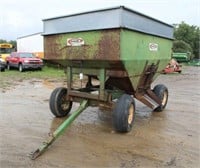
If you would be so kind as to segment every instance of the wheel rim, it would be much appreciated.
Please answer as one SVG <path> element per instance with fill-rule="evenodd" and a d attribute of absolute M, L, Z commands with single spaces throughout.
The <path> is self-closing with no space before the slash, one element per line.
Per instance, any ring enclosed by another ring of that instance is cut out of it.
<path fill-rule="evenodd" d="M 131 124 L 133 120 L 134 112 L 134 107 L 132 103 L 129 108 L 128 120 L 128 124 Z"/>
<path fill-rule="evenodd" d="M 68 109 L 70 105 L 70 102 L 65 99 L 65 97 L 62 98 L 61 107 L 63 111 L 69 110 Z"/>
<path fill-rule="evenodd" d="M 167 91 L 164 91 L 163 96 L 162 102 L 162 106 L 166 106 L 165 105 L 167 101 L 167 97 L 168 97 Z"/>

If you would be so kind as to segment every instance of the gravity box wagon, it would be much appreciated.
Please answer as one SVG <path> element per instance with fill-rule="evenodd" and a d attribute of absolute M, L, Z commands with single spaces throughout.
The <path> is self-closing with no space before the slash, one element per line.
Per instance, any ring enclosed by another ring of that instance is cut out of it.
<path fill-rule="evenodd" d="M 57 138 L 64 129 L 88 106 L 97 106 L 108 109 L 113 112 L 113 124 L 116 131 L 122 132 L 126 132 L 130 131 L 134 121 L 135 115 L 135 106 L 134 97 L 155 111 L 161 111 L 165 108 L 168 98 L 168 91 L 167 87 L 161 84 L 157 85 L 152 89 L 151 84 L 168 63 L 171 57 L 171 53 L 173 36 L 173 26 L 122 6 L 118 7 L 93 11 L 65 16 L 47 19 L 43 20 L 44 24 L 44 53 L 46 59 L 59 64 L 65 68 L 67 75 L 67 88 L 63 87 L 56 88 L 52 93 L 49 102 L 52 113 L 57 117 L 61 117 L 65 116 L 70 112 L 73 102 L 80 102 L 80 106 L 78 110 L 72 113 L 60 127 L 52 135 L 49 141 L 43 144 L 32 156 L 33 159 L 42 153 L 43 150 Z M 73 85 L 73 80 L 79 81 L 78 87 Z"/>

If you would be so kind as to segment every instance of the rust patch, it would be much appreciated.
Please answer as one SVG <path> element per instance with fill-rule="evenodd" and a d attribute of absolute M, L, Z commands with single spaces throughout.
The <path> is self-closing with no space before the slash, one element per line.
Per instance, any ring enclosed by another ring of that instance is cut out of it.
<path fill-rule="evenodd" d="M 107 70 L 107 75 L 113 77 L 128 77 L 128 73 L 124 70 L 109 70 L 108 72 Z"/>
<path fill-rule="evenodd" d="M 45 36 L 44 39 L 44 58 L 48 60 L 58 59 L 60 55 L 59 48 L 60 48 L 60 44 L 57 44 L 59 43 L 55 40 L 58 38 L 58 35 L 52 35 L 50 36 Z"/>
<path fill-rule="evenodd" d="M 63 49 L 61 49 L 61 54 L 63 57 L 63 59 L 76 60 L 87 60 L 88 58 L 88 54 L 87 54 L 90 49 L 90 46 L 88 45 L 84 45 L 86 46 L 70 47 L 72 46 L 67 47 L 67 46 Z"/>
<path fill-rule="evenodd" d="M 97 54 L 95 58 L 97 59 L 110 60 L 119 60 L 120 54 L 120 29 L 113 29 L 111 30 L 104 30 L 102 31 L 102 35 L 101 39 L 98 44 L 98 49 L 99 47 Z"/>
<path fill-rule="evenodd" d="M 96 32 L 100 37 L 98 35 L 98 39 L 94 40 L 91 40 L 90 43 L 86 44 L 82 46 L 69 46 L 65 45 L 63 39 L 67 38 L 70 35 L 66 34 L 61 34 L 46 36 L 44 38 L 44 49 L 45 59 L 55 63 L 58 63 L 63 66 L 72 66 L 79 67 L 80 65 L 76 64 L 72 61 L 81 61 L 81 65 L 82 68 L 86 67 L 93 68 L 104 68 L 109 69 L 109 71 L 108 75 L 115 76 L 127 76 L 126 72 L 123 72 L 125 70 L 123 64 L 120 59 L 120 29 L 111 29 L 109 30 L 104 30 Z M 119 70 L 116 73 L 115 70 Z M 90 36 L 90 32 L 89 33 L 87 32 Z M 85 35 L 83 31 L 82 33 Z M 118 72 L 121 70 L 122 72 Z"/>
<path fill-rule="evenodd" d="M 57 59 L 82 60 L 97 60 L 108 61 L 112 60 L 115 61 L 119 61 L 120 55 L 120 29 L 113 29 L 109 30 L 103 30 L 98 32 L 101 34 L 100 40 L 89 45 L 77 46 L 65 46 L 62 42 L 62 37 L 68 34 L 63 34 L 47 36 L 44 37 L 44 49 L 45 59 L 49 59 L 53 60 Z"/>

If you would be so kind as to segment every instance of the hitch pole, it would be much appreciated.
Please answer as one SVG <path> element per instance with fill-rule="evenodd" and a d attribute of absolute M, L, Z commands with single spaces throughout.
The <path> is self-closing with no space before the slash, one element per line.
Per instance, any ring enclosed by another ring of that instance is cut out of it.
<path fill-rule="evenodd" d="M 38 157 L 53 143 L 65 130 L 79 115 L 83 111 L 87 108 L 88 104 L 88 100 L 83 100 L 80 105 L 78 109 L 74 112 L 59 126 L 52 134 L 50 132 L 48 139 L 42 143 L 42 144 L 38 149 L 33 152 L 32 151 L 29 155 L 32 160 L 34 160 Z"/>

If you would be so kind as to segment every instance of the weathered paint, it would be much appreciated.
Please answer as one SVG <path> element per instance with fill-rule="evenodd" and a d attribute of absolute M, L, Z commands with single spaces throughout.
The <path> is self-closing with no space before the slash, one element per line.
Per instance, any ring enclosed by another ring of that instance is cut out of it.
<path fill-rule="evenodd" d="M 48 59 L 65 60 L 99 60 L 103 61 L 112 60 L 119 60 L 119 46 L 120 38 L 119 40 L 120 31 L 118 30 L 109 30 L 105 31 L 98 31 L 84 32 L 72 33 L 55 35 L 49 36 L 45 36 L 44 41 L 45 58 Z M 80 37 L 85 41 L 85 45 L 81 46 L 67 46 L 67 39 L 70 38 L 80 38 Z M 60 64 L 65 64 L 62 60 Z"/>
<path fill-rule="evenodd" d="M 126 80 L 127 82 L 131 82 L 131 84 L 128 84 L 121 89 L 128 91 L 136 89 L 138 85 L 140 78 L 145 66 L 147 60 L 149 65 L 156 64 L 159 59 L 159 64 L 158 71 L 161 71 L 167 64 L 171 57 L 172 40 L 138 32 L 133 31 L 125 29 L 109 29 L 111 30 L 90 31 L 86 32 L 82 32 L 70 33 L 46 36 L 44 38 L 44 44 L 45 58 L 56 62 L 64 66 L 70 66 L 82 69 L 84 73 L 84 68 L 99 69 L 105 68 L 107 76 L 112 77 L 121 77 L 120 80 L 124 80 L 127 76 L 130 80 Z M 84 40 L 84 45 L 80 46 L 67 46 L 67 38 L 80 38 Z M 151 44 L 155 45 L 153 49 L 149 48 Z M 130 88 L 130 85 L 132 85 L 133 88 Z M 156 74 L 154 78 L 158 75 Z"/>

